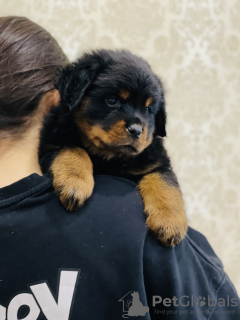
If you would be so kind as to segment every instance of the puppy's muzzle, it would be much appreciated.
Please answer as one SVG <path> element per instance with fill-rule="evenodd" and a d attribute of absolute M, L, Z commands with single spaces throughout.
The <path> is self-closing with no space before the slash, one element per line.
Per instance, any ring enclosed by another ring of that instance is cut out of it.
<path fill-rule="evenodd" d="M 133 139 L 137 139 L 140 138 L 141 135 L 143 130 L 142 126 L 138 124 L 133 124 L 126 128 L 127 131 Z"/>

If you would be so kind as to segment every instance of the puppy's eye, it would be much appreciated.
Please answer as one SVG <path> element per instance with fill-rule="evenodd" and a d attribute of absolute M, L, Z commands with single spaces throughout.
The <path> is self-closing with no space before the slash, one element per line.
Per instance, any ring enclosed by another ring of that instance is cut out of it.
<path fill-rule="evenodd" d="M 113 96 L 111 97 L 110 97 L 106 99 L 105 98 L 106 103 L 110 106 L 118 106 L 119 104 L 119 99 L 117 97 Z"/>
<path fill-rule="evenodd" d="M 145 107 L 145 110 L 147 113 L 151 113 L 152 111 L 152 110 L 151 106 L 147 106 L 149 107 Z"/>

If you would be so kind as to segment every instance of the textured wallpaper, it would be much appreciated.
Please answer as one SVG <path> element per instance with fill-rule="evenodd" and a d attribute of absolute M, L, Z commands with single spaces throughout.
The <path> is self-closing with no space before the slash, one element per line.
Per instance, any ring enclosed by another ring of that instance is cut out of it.
<path fill-rule="evenodd" d="M 71 60 L 87 50 L 97 48 L 126 48 L 148 60 L 165 85 L 168 116 L 168 120 L 166 145 L 183 191 L 189 224 L 206 236 L 223 263 L 227 272 L 240 293 L 240 125 L 240 0 L 202 0 L 198 1 L 184 0 L 43 0 L 7 0 L 0 0 L 1 15 L 24 15 L 45 27 L 55 36 Z"/>

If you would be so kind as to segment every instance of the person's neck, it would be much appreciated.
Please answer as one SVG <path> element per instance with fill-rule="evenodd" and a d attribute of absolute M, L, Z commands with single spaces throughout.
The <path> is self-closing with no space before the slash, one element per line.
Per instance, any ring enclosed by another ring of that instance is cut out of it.
<path fill-rule="evenodd" d="M 38 154 L 39 132 L 39 126 L 36 126 L 29 129 L 19 140 L 5 139 L 0 140 L 0 188 L 7 186 L 34 173 L 42 175 L 42 173 L 38 161 Z"/>

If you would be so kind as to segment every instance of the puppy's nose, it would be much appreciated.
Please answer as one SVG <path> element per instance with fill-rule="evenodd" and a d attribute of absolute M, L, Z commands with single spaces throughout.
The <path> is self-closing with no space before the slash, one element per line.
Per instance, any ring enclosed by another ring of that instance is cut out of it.
<path fill-rule="evenodd" d="M 141 136 L 142 132 L 142 130 L 143 130 L 141 125 L 137 124 L 134 124 L 130 125 L 127 129 L 127 130 L 132 137 L 132 138 L 137 139 Z"/>

